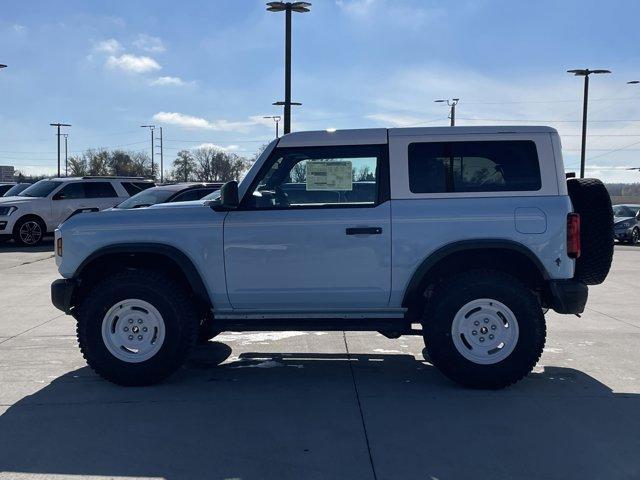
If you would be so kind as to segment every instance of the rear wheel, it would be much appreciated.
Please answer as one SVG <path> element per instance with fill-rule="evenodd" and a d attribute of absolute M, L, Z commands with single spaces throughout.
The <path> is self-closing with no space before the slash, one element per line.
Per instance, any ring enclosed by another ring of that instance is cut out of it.
<path fill-rule="evenodd" d="M 46 232 L 46 227 L 43 221 L 35 217 L 27 217 L 19 220 L 14 227 L 13 234 L 14 241 L 21 246 L 36 246 L 41 242 Z"/>
<path fill-rule="evenodd" d="M 186 293 L 168 277 L 152 271 L 136 270 L 114 274 L 92 288 L 76 311 L 77 331 L 80 348 L 90 367 L 105 379 L 121 385 L 146 385 L 156 383 L 167 377 L 182 365 L 195 345 L 198 328 L 198 317 Z"/>
<path fill-rule="evenodd" d="M 498 271 L 476 270 L 459 274 L 442 283 L 435 291 L 426 309 L 423 324 L 426 348 L 430 359 L 439 370 L 452 380 L 469 387 L 493 389 L 502 388 L 517 382 L 531 372 L 543 350 L 546 334 L 545 319 L 540 305 L 535 295 L 515 277 Z"/>
<path fill-rule="evenodd" d="M 640 229 L 636 227 L 632 231 L 630 240 L 630 244 L 633 245 L 637 245 L 640 241 Z"/>

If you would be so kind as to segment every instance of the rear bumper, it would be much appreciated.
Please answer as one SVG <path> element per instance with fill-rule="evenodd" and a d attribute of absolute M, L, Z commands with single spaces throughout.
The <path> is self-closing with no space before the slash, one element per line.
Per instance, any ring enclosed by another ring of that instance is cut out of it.
<path fill-rule="evenodd" d="M 551 296 L 551 303 L 550 307 L 558 313 L 565 314 L 578 314 L 583 312 L 588 298 L 588 289 L 587 285 L 581 282 L 572 279 L 570 280 L 555 280 L 549 282 L 549 288 Z"/>
<path fill-rule="evenodd" d="M 77 284 L 76 280 L 68 279 L 56 279 L 51 286 L 51 297 L 53 305 L 60 310 L 68 314 L 71 312 L 71 306 L 74 290 Z"/>

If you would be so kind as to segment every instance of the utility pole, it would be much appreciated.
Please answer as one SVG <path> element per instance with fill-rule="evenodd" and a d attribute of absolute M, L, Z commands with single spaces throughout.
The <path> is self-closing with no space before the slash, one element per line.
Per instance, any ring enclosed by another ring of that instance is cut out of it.
<path fill-rule="evenodd" d="M 154 158 L 154 133 L 155 125 L 142 125 L 141 128 L 149 128 L 150 132 L 151 144 L 150 142 L 151 148 L 151 173 L 152 179 L 156 180 L 155 179 Z"/>
<path fill-rule="evenodd" d="M 273 105 L 284 105 L 284 134 L 290 133 L 291 129 L 291 105 L 299 105 L 299 103 L 291 103 L 291 18 L 292 12 L 304 13 L 310 11 L 311 3 L 299 1 L 295 2 L 272 1 L 267 3 L 267 10 L 273 12 L 285 11 L 285 98 L 284 102 L 277 102 Z"/>
<path fill-rule="evenodd" d="M 65 144 L 65 177 L 69 176 L 68 175 L 68 134 L 64 133 L 66 134 L 61 134 L 64 136 Z"/>
<path fill-rule="evenodd" d="M 584 76 L 583 110 L 582 123 L 582 138 L 581 155 L 580 174 L 580 178 L 584 178 L 585 168 L 586 143 L 587 121 L 588 100 L 589 84 L 589 74 L 602 74 L 611 73 L 611 71 L 602 69 L 591 70 L 589 69 L 575 69 L 573 70 L 568 70 L 567 73 L 572 73 L 576 76 Z"/>
<path fill-rule="evenodd" d="M 50 126 L 58 127 L 57 128 L 57 175 L 58 179 L 61 175 L 60 153 L 60 138 L 61 134 L 60 131 L 60 127 L 71 127 L 71 125 L 69 124 L 57 123 L 51 123 Z"/>
<path fill-rule="evenodd" d="M 446 103 L 449 107 L 450 105 L 450 114 L 449 118 L 451 119 L 450 126 L 455 126 L 455 108 L 459 101 L 459 98 L 455 98 L 451 99 L 442 99 L 436 100 L 433 102 L 438 103 Z"/>
<path fill-rule="evenodd" d="M 160 182 L 163 183 L 163 175 L 164 171 L 163 166 L 163 128 L 159 126 L 160 134 Z"/>
<path fill-rule="evenodd" d="M 273 119 L 275 124 L 275 138 L 278 139 L 279 137 L 279 123 L 281 119 L 281 116 L 277 115 L 273 115 L 275 116 L 263 116 L 264 119 Z"/>

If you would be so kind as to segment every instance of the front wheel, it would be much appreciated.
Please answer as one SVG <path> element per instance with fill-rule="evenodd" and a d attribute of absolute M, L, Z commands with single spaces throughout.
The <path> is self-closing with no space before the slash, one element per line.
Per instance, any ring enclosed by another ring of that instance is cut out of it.
<path fill-rule="evenodd" d="M 19 219 L 13 230 L 13 236 L 15 243 L 21 246 L 37 246 L 42 240 L 46 232 L 46 226 L 39 218 L 33 217 Z"/>
<path fill-rule="evenodd" d="M 186 292 L 168 277 L 154 271 L 136 270 L 114 274 L 93 287 L 83 300 L 76 312 L 78 341 L 82 352 L 90 367 L 105 379 L 121 385 L 148 385 L 161 381 L 182 365 L 195 345 L 198 328 L 198 316 Z"/>
<path fill-rule="evenodd" d="M 640 241 L 640 229 L 636 227 L 632 231 L 630 240 L 630 244 L 633 245 L 637 245 Z"/>
<path fill-rule="evenodd" d="M 478 270 L 458 274 L 442 283 L 435 291 L 426 309 L 423 324 L 426 348 L 430 359 L 437 368 L 449 378 L 463 385 L 475 388 L 497 389 L 506 387 L 520 380 L 530 373 L 542 354 L 546 335 L 545 319 L 540 305 L 535 295 L 515 277 L 498 271 Z"/>

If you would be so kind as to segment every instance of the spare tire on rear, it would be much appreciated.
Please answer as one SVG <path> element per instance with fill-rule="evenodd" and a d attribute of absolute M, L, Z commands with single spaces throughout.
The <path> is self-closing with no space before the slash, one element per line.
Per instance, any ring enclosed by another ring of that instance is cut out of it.
<path fill-rule="evenodd" d="M 602 283 L 608 275 L 612 261 L 614 240 L 613 223 L 613 214 L 610 197 L 603 183 L 597 179 L 586 179 L 571 178 L 567 180 L 568 192 L 575 212 L 580 214 L 581 222 L 580 238 L 581 242 L 581 255 L 576 261 L 575 278 L 589 285 L 596 285 Z"/>

